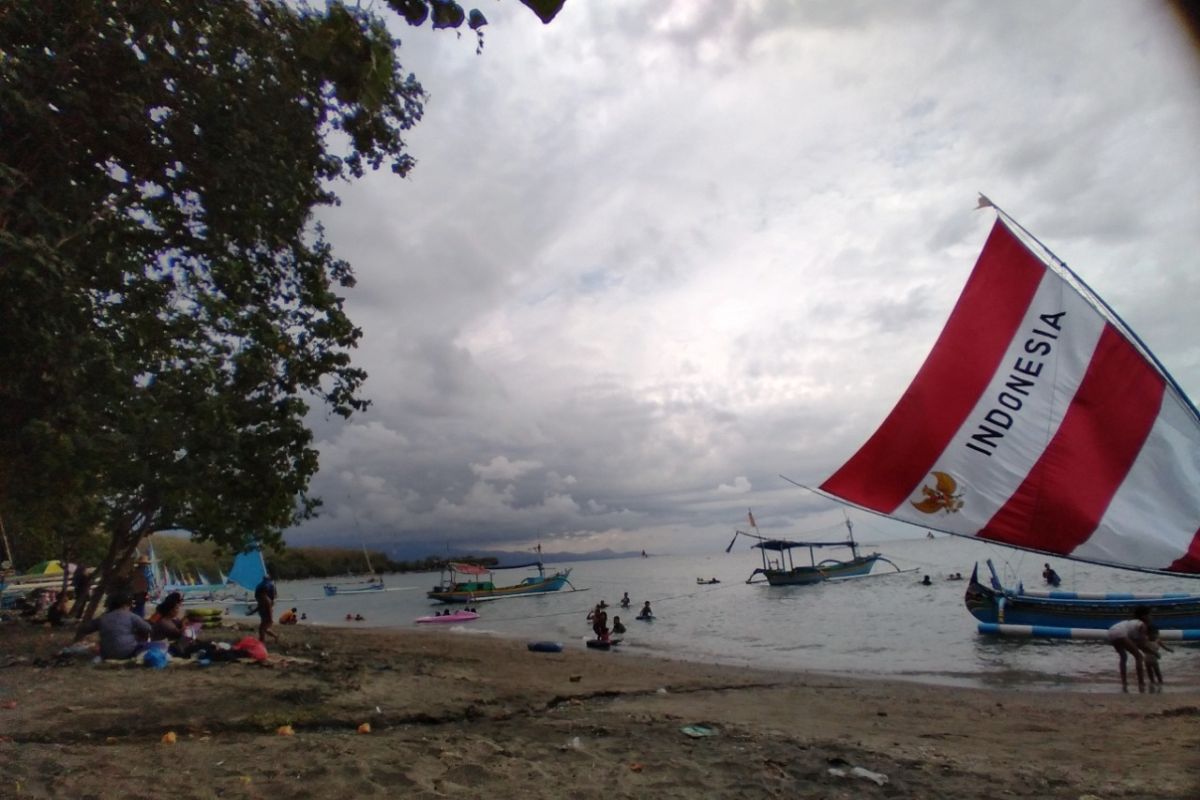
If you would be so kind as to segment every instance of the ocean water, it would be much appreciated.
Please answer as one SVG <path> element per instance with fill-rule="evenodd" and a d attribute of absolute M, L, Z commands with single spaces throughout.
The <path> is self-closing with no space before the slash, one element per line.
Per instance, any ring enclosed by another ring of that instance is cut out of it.
<path fill-rule="evenodd" d="M 744 582 L 759 562 L 759 552 L 741 544 L 731 553 L 586 561 L 562 565 L 572 567 L 570 590 L 533 597 L 478 603 L 479 621 L 437 627 L 448 635 L 496 635 L 527 640 L 555 640 L 582 651 L 591 632 L 586 614 L 598 601 L 607 601 L 610 618 L 620 616 L 628 629 L 620 648 L 594 657 L 620 657 L 622 652 L 766 668 L 894 678 L 938 684 L 990 688 L 1064 689 L 1075 691 L 1118 691 L 1115 653 L 1106 643 L 980 636 L 963 600 L 966 582 L 945 579 L 955 571 L 968 578 L 974 565 L 992 557 L 1007 586 L 1022 580 L 1031 588 L 1041 587 L 1042 564 L 1049 560 L 1063 578 L 1062 589 L 1083 591 L 1200 592 L 1200 583 L 1194 580 L 1146 575 L 1053 559 L 955 537 L 940 536 L 935 539 L 884 541 L 861 548 L 882 553 L 905 572 L 878 562 L 871 577 L 800 587 L 772 587 Z M 321 581 L 280 582 L 279 609 L 297 607 L 312 623 L 381 628 L 414 628 L 414 619 L 446 607 L 424 597 L 438 579 L 436 572 L 386 576 L 387 591 L 325 597 Z M 1174 642 L 1161 661 L 1167 692 L 1200 688 L 1200 646 Z M 650 600 L 657 618 L 649 623 L 633 619 L 644 600 Z M 497 583 L 515 583 L 532 571 L 499 572 Z M 625 591 L 635 603 L 625 614 L 615 605 Z M 719 585 L 697 585 L 696 578 L 719 578 Z M 347 622 L 346 615 L 362 614 L 363 622 Z M 931 575 L 932 586 L 920 585 L 923 574 Z"/>

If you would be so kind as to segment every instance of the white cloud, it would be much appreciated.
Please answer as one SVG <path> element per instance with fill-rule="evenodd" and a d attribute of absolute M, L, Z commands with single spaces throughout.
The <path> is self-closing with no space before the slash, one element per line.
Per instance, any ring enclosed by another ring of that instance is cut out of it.
<path fill-rule="evenodd" d="M 381 172 L 341 189 L 344 204 L 321 215 L 336 251 L 354 264 L 360 284 L 348 296 L 348 311 L 367 334 L 354 359 L 368 371 L 372 408 L 346 425 L 316 419 L 323 468 L 312 488 L 326 500 L 326 514 L 288 538 L 344 537 L 351 505 L 361 529 L 395 544 L 453 541 L 472 546 L 543 541 L 547 548 L 706 549 L 741 522 L 748 502 L 774 529 L 840 520 L 839 510 L 777 478 L 817 484 L 861 444 L 890 409 L 928 352 L 975 259 L 992 217 L 973 211 L 975 192 L 984 190 L 1070 262 L 1136 329 L 1194 398 L 1200 394 L 1200 321 L 1192 307 L 1200 292 L 1200 158 L 1200 66 L 1168 7 L 1062 0 L 1033 4 L 712 2 L 570 2 L 548 27 L 518 5 L 493 13 L 483 56 L 455 37 L 400 27 L 402 61 L 432 93 L 423 121 L 406 137 L 419 165 L 406 181 Z"/>
<path fill-rule="evenodd" d="M 512 481 L 542 466 L 541 462 L 535 461 L 509 461 L 505 456 L 496 456 L 487 464 L 471 464 L 471 471 L 486 481 L 503 482 Z"/>
<path fill-rule="evenodd" d="M 721 483 L 716 490 L 719 494 L 744 494 L 752 490 L 751 482 L 744 476 L 739 476 L 734 479 L 732 484 Z"/>

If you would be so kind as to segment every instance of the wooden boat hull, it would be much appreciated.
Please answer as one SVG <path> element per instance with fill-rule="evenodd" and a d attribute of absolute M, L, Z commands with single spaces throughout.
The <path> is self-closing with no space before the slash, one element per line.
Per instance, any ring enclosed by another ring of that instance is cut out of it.
<path fill-rule="evenodd" d="M 770 586 L 779 586 L 811 585 L 825 581 L 851 577 L 860 577 L 869 574 L 879 557 L 878 553 L 840 562 L 823 562 L 815 566 L 800 566 L 789 570 L 761 569 L 756 572 L 763 574 Z"/>
<path fill-rule="evenodd" d="M 1168 595 L 1141 597 L 1110 595 L 1106 598 L 1082 598 L 1071 592 L 1050 592 L 1044 597 L 997 591 L 973 578 L 967 586 L 964 600 L 968 610 L 979 622 L 1003 625 L 1022 625 L 1055 628 L 1086 629 L 1107 629 L 1119 621 L 1131 619 L 1136 607 L 1150 608 L 1152 622 L 1162 630 L 1200 629 L 1200 595 Z"/>
<path fill-rule="evenodd" d="M 554 592 L 563 588 L 567 583 L 571 569 L 543 578 L 529 578 L 516 585 L 497 587 L 489 583 L 457 584 L 449 588 L 439 587 L 427 593 L 429 599 L 445 603 L 461 603 L 478 602 Z"/>

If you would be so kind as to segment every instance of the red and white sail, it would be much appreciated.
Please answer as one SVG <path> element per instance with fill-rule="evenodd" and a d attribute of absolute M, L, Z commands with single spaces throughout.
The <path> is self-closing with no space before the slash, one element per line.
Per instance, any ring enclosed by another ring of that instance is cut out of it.
<path fill-rule="evenodd" d="M 854 456 L 820 487 L 824 493 L 894 518 L 964 536 L 1090 561 L 1147 570 L 1200 573 L 1200 424 L 1193 406 L 1115 323 L 1034 252 L 1002 219 L 998 219 L 947 325 L 910 387 L 878 430 Z"/>

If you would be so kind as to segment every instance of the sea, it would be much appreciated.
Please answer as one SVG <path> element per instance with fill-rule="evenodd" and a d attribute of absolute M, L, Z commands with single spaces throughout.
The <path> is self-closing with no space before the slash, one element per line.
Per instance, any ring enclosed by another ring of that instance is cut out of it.
<path fill-rule="evenodd" d="M 456 625 L 417 625 L 413 620 L 448 607 L 424 596 L 438 581 L 438 573 L 388 574 L 384 591 L 325 596 L 322 580 L 279 582 L 278 612 L 295 606 L 313 624 L 382 629 L 436 628 L 447 636 L 498 636 L 531 641 L 560 641 L 566 648 L 583 650 L 592 631 L 586 615 L 599 601 L 607 602 L 610 620 L 618 615 L 627 628 L 622 643 L 611 651 L 590 651 L 597 658 L 634 654 L 749 667 L 907 680 L 930 684 L 981 688 L 1119 692 L 1116 653 L 1104 642 L 994 637 L 980 634 L 963 601 L 967 581 L 949 579 L 957 573 L 968 579 L 976 564 L 986 574 L 985 560 L 992 559 L 1005 585 L 1042 588 L 1042 565 L 1048 560 L 1063 578 L 1063 591 L 1200 592 L 1196 580 L 1136 573 L 1031 554 L 973 540 L 941 535 L 934 538 L 859 543 L 863 552 L 879 552 L 892 563 L 878 562 L 870 576 L 801 587 L 774 587 L 745 581 L 761 563 L 759 552 L 740 544 L 730 553 L 663 555 L 547 565 L 547 569 L 571 567 L 570 585 L 557 593 L 477 603 L 480 619 Z M 1161 660 L 1166 692 L 1200 689 L 1200 646 L 1179 642 Z M 497 584 L 517 583 L 532 570 L 498 571 Z M 651 622 L 636 621 L 637 610 L 649 599 L 656 616 Z M 625 591 L 633 602 L 627 611 L 616 606 Z M 360 585 L 347 578 L 331 581 L 347 589 Z M 818 560 L 848 551 L 819 551 Z M 808 553 L 796 550 L 797 564 Z M 721 581 L 701 586 L 697 579 Z"/>

